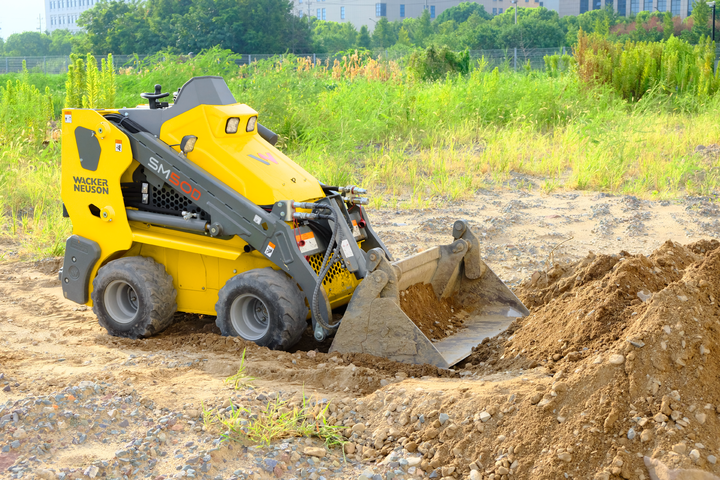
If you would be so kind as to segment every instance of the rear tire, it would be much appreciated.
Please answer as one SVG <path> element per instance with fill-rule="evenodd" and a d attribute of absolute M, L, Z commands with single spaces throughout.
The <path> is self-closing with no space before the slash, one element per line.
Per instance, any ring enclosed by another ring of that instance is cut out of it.
<path fill-rule="evenodd" d="M 173 315 L 177 309 L 176 298 L 177 294 L 171 276 L 166 273 L 164 266 L 147 257 L 127 257 L 112 261 L 100 268 L 94 281 L 92 294 L 93 310 L 99 322 L 111 335 L 135 339 L 149 337 L 162 331 L 172 323 Z"/>
<path fill-rule="evenodd" d="M 286 350 L 298 342 L 307 326 L 306 318 L 308 309 L 305 304 L 305 300 L 295 282 L 282 272 L 267 268 L 246 272 L 231 278 L 219 292 L 216 308 L 217 317 L 216 323 L 223 336 L 237 336 L 267 348 Z"/>

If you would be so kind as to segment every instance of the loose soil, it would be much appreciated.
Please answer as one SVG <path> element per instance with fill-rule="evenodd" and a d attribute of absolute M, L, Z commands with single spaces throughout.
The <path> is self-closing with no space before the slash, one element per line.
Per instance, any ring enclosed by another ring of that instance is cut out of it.
<path fill-rule="evenodd" d="M 664 205 L 625 197 L 545 197 L 514 194 L 481 197 L 457 208 L 456 217 L 466 216 L 484 236 L 483 251 L 491 268 L 514 287 L 532 314 L 514 322 L 507 331 L 478 345 L 471 356 L 454 369 L 406 365 L 364 355 L 338 355 L 315 351 L 275 352 L 216 334 L 213 317 L 177 314 L 175 324 L 156 337 L 138 341 L 108 337 L 89 309 L 63 300 L 56 275 L 59 262 L 6 262 L 0 266 L 0 478 L 178 477 L 192 470 L 195 478 L 361 478 L 532 479 L 579 479 L 718 478 L 720 447 L 720 307 L 720 243 L 713 239 L 720 231 L 712 222 L 718 210 L 711 198 Z M 295 406 L 306 398 L 317 409 L 329 402 L 327 422 L 343 426 L 347 456 L 332 448 L 322 459 L 305 452 L 307 447 L 325 448 L 315 440 L 281 439 L 264 448 L 246 448 L 220 440 L 222 432 L 202 424 L 202 409 L 246 408 L 256 416 L 274 398 Z M 371 213 L 395 255 L 449 242 L 452 212 L 402 212 L 404 226 L 392 227 L 385 212 Z M 631 236 L 621 244 L 606 239 L 606 228 L 627 212 L 641 219 L 648 236 Z M 238 371 L 244 350 L 251 388 L 230 389 L 223 380 Z M 562 225 L 546 227 L 536 219 L 559 215 Z M 558 229 L 560 235 L 518 232 L 542 228 Z M 15 245 L 0 246 L 5 259 L 12 258 Z M 592 233 L 588 225 L 613 216 Z M 441 306 L 439 316 L 448 321 L 448 311 Z M 557 247 L 574 232 L 575 240 Z M 492 207 L 502 214 L 484 216 Z M 687 235 L 681 244 L 676 233 Z"/>
<path fill-rule="evenodd" d="M 462 310 L 456 310 L 450 301 L 437 298 L 431 285 L 427 284 L 415 284 L 400 293 L 400 307 L 418 327 L 424 335 L 433 341 L 440 340 L 456 333 L 458 329 L 462 328 L 464 319 L 468 314 Z"/>

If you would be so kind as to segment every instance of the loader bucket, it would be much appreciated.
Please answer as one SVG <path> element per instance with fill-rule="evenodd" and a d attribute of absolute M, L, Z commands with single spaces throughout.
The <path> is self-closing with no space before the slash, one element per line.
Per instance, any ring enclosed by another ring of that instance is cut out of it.
<path fill-rule="evenodd" d="M 370 259 L 377 262 L 377 266 L 356 289 L 335 336 L 330 352 L 349 353 L 364 353 L 410 364 L 430 364 L 443 368 L 450 368 L 471 354 L 473 347 L 481 343 L 483 339 L 497 335 L 506 329 L 515 318 L 526 316 L 529 312 L 514 294 L 480 258 L 480 247 L 478 239 L 470 230 L 465 221 L 457 221 L 452 229 L 456 240 L 452 244 L 433 248 L 391 264 L 379 252 L 371 251 Z"/>

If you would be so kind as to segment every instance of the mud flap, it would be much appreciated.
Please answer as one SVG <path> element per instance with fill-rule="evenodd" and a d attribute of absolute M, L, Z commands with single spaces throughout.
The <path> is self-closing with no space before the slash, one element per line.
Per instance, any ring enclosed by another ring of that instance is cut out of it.
<path fill-rule="evenodd" d="M 456 241 L 449 245 L 434 248 L 390 265 L 384 257 L 377 263 L 377 269 L 367 276 L 356 290 L 339 327 L 330 351 L 342 353 L 364 353 L 405 363 L 434 365 L 443 368 L 449 368 L 470 355 L 473 348 L 487 338 L 501 333 L 517 318 L 529 314 L 528 310 L 500 279 L 480 258 L 478 238 L 469 230 L 465 221 L 457 221 L 452 229 Z M 419 283 L 430 284 L 438 299 L 451 299 L 453 304 L 470 313 L 457 333 L 434 343 L 429 340 L 399 306 L 397 292 Z"/>

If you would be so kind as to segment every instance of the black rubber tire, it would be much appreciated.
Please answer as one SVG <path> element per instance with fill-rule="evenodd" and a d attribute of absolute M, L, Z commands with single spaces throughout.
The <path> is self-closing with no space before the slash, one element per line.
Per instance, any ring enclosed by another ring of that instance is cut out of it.
<path fill-rule="evenodd" d="M 135 256 L 117 259 L 100 268 L 94 281 L 92 294 L 93 310 L 101 326 L 105 328 L 110 335 L 135 339 L 149 337 L 166 329 L 172 322 L 173 316 L 177 309 L 176 299 L 177 293 L 173 285 L 173 279 L 165 270 L 164 266 L 156 262 L 152 258 Z M 131 307 L 136 309 L 134 316 L 129 310 L 125 318 L 117 314 L 119 293 L 112 293 L 122 287 L 130 294 L 134 294 L 135 302 Z M 131 291 L 124 285 L 131 287 Z"/>
<path fill-rule="evenodd" d="M 217 315 L 216 323 L 223 336 L 237 336 L 275 350 L 287 350 L 299 341 L 308 324 L 306 320 L 308 309 L 305 303 L 305 299 L 295 282 L 284 273 L 268 267 L 245 272 L 230 279 L 219 292 L 218 301 L 215 306 Z M 267 325 L 265 333 L 260 332 L 253 338 L 243 335 L 233 324 L 231 313 L 235 301 L 242 298 L 254 297 L 262 302 Z"/>

